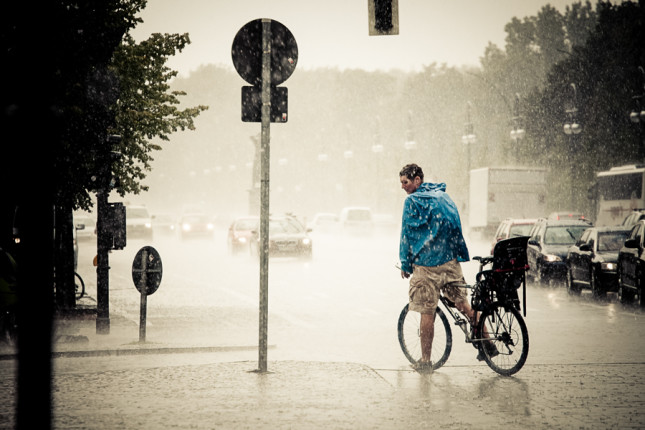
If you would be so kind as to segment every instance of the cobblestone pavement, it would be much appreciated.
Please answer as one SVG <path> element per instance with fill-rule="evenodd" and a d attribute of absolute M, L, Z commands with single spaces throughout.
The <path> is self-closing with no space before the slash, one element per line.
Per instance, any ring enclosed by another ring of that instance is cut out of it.
<path fill-rule="evenodd" d="M 252 361 L 212 362 L 214 353 L 196 353 L 186 363 L 186 354 L 160 354 L 138 366 L 132 366 L 133 357 L 110 357 L 110 366 L 103 365 L 100 358 L 65 358 L 55 360 L 55 376 L 53 382 L 54 428 L 126 429 L 193 428 L 359 428 L 364 429 L 425 428 L 509 428 L 572 429 L 645 428 L 645 392 L 642 387 L 645 376 L 645 363 L 601 365 L 528 365 L 514 377 L 500 377 L 485 366 L 446 366 L 430 375 L 420 375 L 406 368 L 392 369 L 375 369 L 356 363 L 285 361 L 268 362 L 268 373 L 257 373 L 257 363 Z M 0 428 L 13 428 L 12 404 L 15 391 L 12 361 L 2 361 L 0 365 Z M 118 360 L 130 360 L 119 367 Z"/>

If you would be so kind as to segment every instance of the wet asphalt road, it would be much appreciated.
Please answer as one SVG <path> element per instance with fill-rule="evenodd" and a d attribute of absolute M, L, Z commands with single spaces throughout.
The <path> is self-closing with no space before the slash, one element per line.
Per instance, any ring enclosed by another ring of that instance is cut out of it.
<path fill-rule="evenodd" d="M 239 350 L 205 353 L 57 359 L 54 363 L 55 428 L 398 428 L 403 424 L 410 427 L 489 428 L 505 423 L 510 428 L 641 428 L 645 426 L 645 359 L 645 314 L 636 307 L 619 305 L 613 296 L 604 301 L 594 301 L 588 293 L 572 299 L 564 289 L 528 285 L 527 323 L 530 336 L 530 353 L 525 367 L 513 378 L 500 377 L 476 360 L 473 347 L 459 341 L 461 333 L 454 331 L 455 343 L 449 362 L 434 375 L 418 375 L 410 370 L 396 340 L 396 319 L 406 300 L 407 285 L 394 267 L 397 257 L 397 238 L 393 234 L 339 241 L 333 237 L 316 237 L 313 262 L 285 259 L 272 261 L 270 269 L 269 324 L 269 375 L 248 372 L 257 369 L 258 319 L 258 273 L 256 264 L 249 255 L 228 256 L 221 234 L 212 240 L 183 243 L 170 238 L 153 242 L 165 263 L 161 288 L 148 299 L 147 345 L 240 346 Z M 138 341 L 139 297 L 130 278 L 132 259 L 140 246 L 130 241 L 128 249 L 111 253 L 111 337 L 123 345 Z M 3 410 L 0 427 L 12 424 L 10 410 L 13 373 L 12 361 L 1 361 Z M 92 296 L 92 267 L 80 266 Z M 477 267 L 472 262 L 464 265 L 467 281 L 472 282 Z M 93 336 L 95 327 L 87 323 L 77 328 L 77 334 Z M 473 256 L 487 244 L 469 243 Z M 85 249 L 79 257 L 85 262 L 91 253 Z"/>

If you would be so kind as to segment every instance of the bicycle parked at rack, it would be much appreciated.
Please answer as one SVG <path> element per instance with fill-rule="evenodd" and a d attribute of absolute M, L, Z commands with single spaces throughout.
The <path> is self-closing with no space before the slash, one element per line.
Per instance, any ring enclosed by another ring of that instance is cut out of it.
<path fill-rule="evenodd" d="M 484 360 L 491 369 L 502 375 L 513 375 L 521 369 L 526 361 L 529 349 L 529 339 L 527 327 L 520 311 L 521 307 L 518 292 L 519 287 L 523 285 L 523 309 L 526 316 L 526 287 L 525 272 L 528 267 L 526 255 L 527 235 L 500 241 L 496 244 L 492 256 L 472 258 L 481 264 L 473 287 L 464 283 L 463 287 L 472 289 L 471 306 L 478 316 L 476 325 L 472 327 L 467 318 L 456 309 L 453 302 L 442 295 L 439 300 L 444 306 L 436 308 L 431 359 L 434 371 L 444 365 L 448 359 L 452 349 L 452 333 L 447 314 L 451 317 L 455 325 L 459 326 L 465 335 L 465 341 L 479 351 Z M 404 355 L 414 366 L 421 358 L 420 325 L 421 314 L 409 310 L 409 304 L 405 304 L 398 321 L 398 339 Z M 484 347 L 486 342 L 494 345 L 497 349 Z M 491 263 L 493 267 L 487 271 L 483 268 Z"/>
<path fill-rule="evenodd" d="M 81 276 L 76 272 L 74 273 L 75 277 L 75 294 L 76 300 L 78 300 L 82 298 L 86 294 L 85 285 L 83 280 Z"/>

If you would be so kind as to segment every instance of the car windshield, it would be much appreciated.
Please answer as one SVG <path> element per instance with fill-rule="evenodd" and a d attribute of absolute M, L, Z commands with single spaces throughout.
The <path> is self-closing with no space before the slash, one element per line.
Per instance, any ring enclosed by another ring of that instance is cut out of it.
<path fill-rule="evenodd" d="M 512 237 L 527 236 L 533 226 L 532 224 L 516 224 L 511 226 L 510 231 L 510 237 Z"/>
<path fill-rule="evenodd" d="M 287 219 L 279 219 L 277 220 L 270 220 L 269 229 L 269 234 L 294 234 L 303 232 L 303 228 L 298 222 Z"/>
<path fill-rule="evenodd" d="M 575 243 L 589 226 L 580 225 L 582 226 L 555 226 L 547 227 L 545 234 L 544 243 L 548 245 L 570 245 Z"/>
<path fill-rule="evenodd" d="M 629 231 L 618 231 L 612 232 L 599 233 L 598 238 L 598 251 L 619 251 L 627 238 Z"/>

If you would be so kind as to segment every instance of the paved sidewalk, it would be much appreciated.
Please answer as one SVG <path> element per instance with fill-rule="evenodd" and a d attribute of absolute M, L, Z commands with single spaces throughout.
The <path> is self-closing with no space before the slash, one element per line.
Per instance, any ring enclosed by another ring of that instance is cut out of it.
<path fill-rule="evenodd" d="M 501 377 L 482 365 L 448 365 L 430 375 L 419 375 L 408 367 L 375 369 L 359 362 L 268 361 L 268 373 L 257 372 L 257 361 L 222 362 L 219 352 L 234 349 L 258 350 L 256 345 L 232 344 L 212 345 L 207 337 L 180 338 L 169 331 L 167 341 L 155 333 L 155 342 L 139 343 L 137 323 L 113 316 L 109 335 L 96 335 L 95 320 L 72 319 L 56 321 L 54 376 L 53 382 L 54 428 L 123 429 L 150 429 L 169 428 L 350 429 L 445 428 L 568 429 L 645 428 L 645 363 L 588 364 L 584 365 L 528 364 L 515 377 Z M 4 361 L 0 363 L 0 428 L 14 428 L 15 376 L 10 353 L 5 352 Z M 145 361 L 146 365 L 131 366 L 127 356 L 142 353 L 157 354 Z"/>

